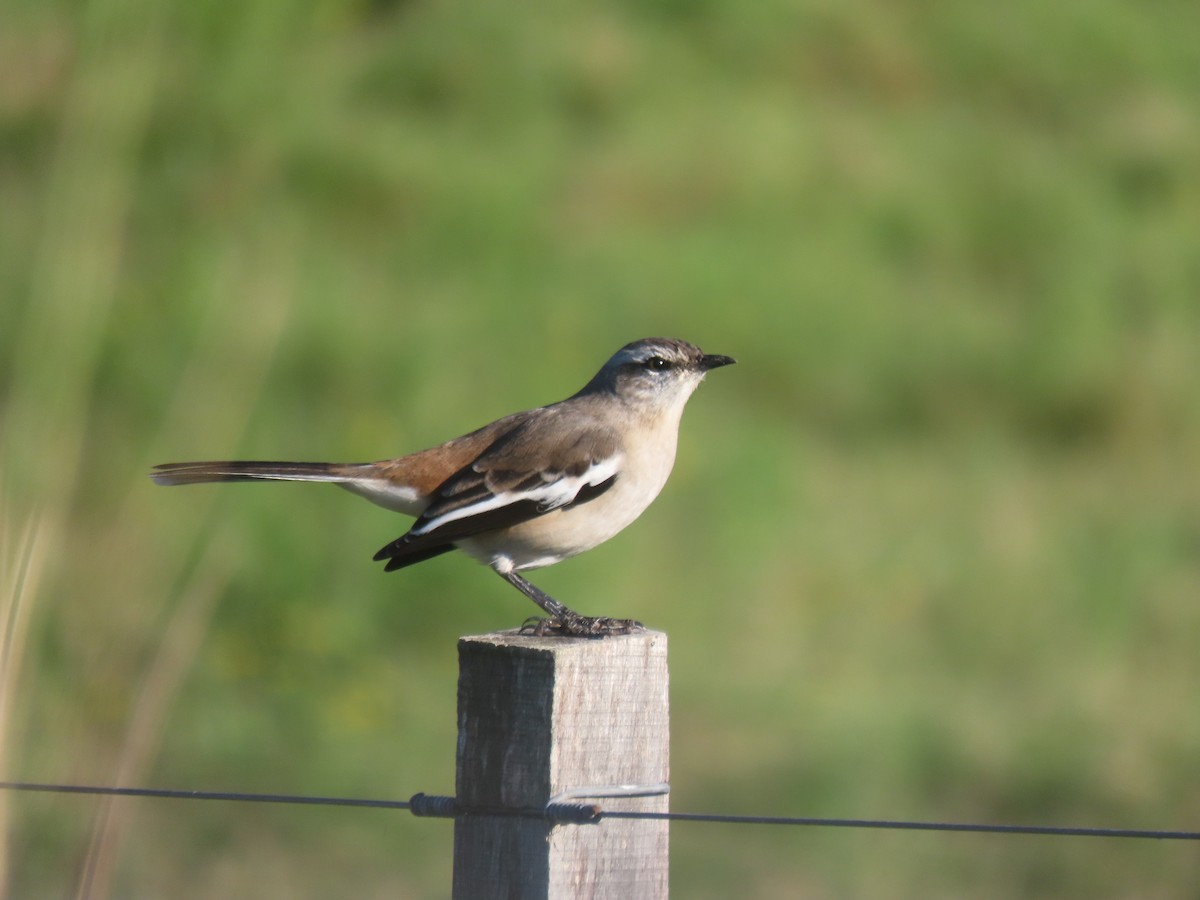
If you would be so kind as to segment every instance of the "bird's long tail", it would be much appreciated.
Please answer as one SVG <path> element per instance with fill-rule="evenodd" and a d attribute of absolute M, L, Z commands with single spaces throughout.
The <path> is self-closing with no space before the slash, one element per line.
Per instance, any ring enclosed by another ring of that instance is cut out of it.
<path fill-rule="evenodd" d="M 149 475 L 159 485 L 175 485 L 243 481 L 291 481 L 324 482 L 346 484 L 361 480 L 365 466 L 352 464 L 272 461 L 205 461 L 172 463 L 155 466 Z"/>

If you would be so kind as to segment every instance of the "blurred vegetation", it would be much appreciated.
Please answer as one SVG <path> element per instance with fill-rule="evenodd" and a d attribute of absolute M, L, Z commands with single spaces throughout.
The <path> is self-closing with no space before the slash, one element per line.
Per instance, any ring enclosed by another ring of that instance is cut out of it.
<path fill-rule="evenodd" d="M 453 555 L 386 578 L 368 557 L 406 524 L 333 489 L 299 486 L 155 490 L 144 476 L 152 462 L 203 457 L 379 458 L 429 445 L 505 413 L 565 397 L 623 342 L 656 333 L 684 337 L 741 362 L 713 376 L 690 406 L 673 483 L 633 530 L 535 580 L 582 611 L 635 616 L 671 634 L 676 810 L 1193 829 L 1200 818 L 1200 652 L 1200 53 L 1200 5 L 1185 3 L 722 2 L 715 0 L 499 5 L 471 2 L 10 0 L 0 39 L 0 597 L 8 630 L 0 665 L 4 776 L 34 780 L 392 797 L 453 790 L 455 637 L 518 624 L 532 608 L 487 572 Z M 10 897 L 113 896 L 437 897 L 449 893 L 451 829 L 401 813 L 2 796 Z M 1195 897 L 1200 861 L 1192 848 L 1165 843 L 678 826 L 672 831 L 672 886 L 681 897 Z"/>

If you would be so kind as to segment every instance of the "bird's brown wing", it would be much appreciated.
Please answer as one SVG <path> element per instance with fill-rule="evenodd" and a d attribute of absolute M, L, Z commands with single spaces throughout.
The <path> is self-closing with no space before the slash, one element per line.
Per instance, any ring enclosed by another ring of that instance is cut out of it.
<path fill-rule="evenodd" d="M 432 494 L 432 500 L 407 534 L 387 545 L 374 556 L 376 560 L 388 559 L 387 570 L 401 568 L 453 548 L 455 541 L 508 527 L 533 518 L 594 499 L 615 484 L 622 455 L 620 438 L 615 430 L 577 412 L 554 406 L 535 410 L 518 420 L 473 460 L 445 480 Z"/>

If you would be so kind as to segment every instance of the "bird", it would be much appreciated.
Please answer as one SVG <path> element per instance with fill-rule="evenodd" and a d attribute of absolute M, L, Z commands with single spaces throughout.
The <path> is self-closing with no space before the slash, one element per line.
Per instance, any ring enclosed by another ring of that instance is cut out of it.
<path fill-rule="evenodd" d="M 616 535 L 640 516 L 662 490 L 674 465 L 680 420 L 687 401 L 709 371 L 735 363 L 733 357 L 707 353 L 685 340 L 651 337 L 629 343 L 616 352 L 578 392 L 558 402 L 509 415 L 433 447 L 396 458 L 362 463 L 250 461 L 171 462 L 153 467 L 150 476 L 160 486 L 224 482 L 329 482 L 387 509 L 416 517 L 409 530 L 374 554 L 388 572 L 401 569 L 456 549 L 489 567 L 540 607 L 547 617 L 527 620 L 525 629 L 542 636 L 599 637 L 642 630 L 638 621 L 580 614 L 538 588 L 519 573 L 548 566 L 591 549 Z"/>

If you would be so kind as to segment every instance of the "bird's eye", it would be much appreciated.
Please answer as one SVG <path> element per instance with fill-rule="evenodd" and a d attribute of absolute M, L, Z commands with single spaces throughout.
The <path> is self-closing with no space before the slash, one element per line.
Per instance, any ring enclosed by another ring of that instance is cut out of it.
<path fill-rule="evenodd" d="M 663 371 L 671 368 L 671 363 L 667 360 L 659 356 L 652 356 L 644 364 L 647 369 L 653 371 Z"/>

